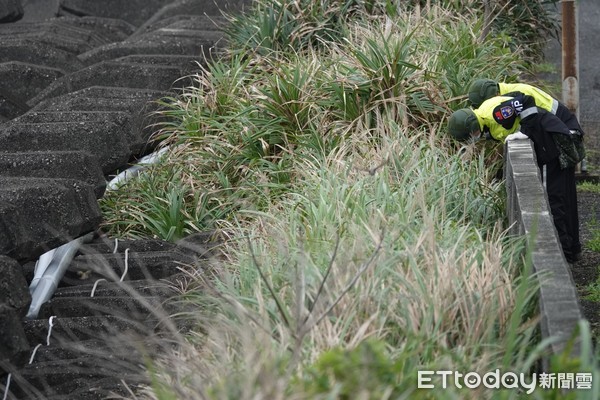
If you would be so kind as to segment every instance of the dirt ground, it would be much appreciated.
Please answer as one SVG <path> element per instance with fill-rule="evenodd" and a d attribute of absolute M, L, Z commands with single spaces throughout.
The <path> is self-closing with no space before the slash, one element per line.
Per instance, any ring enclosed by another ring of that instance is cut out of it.
<path fill-rule="evenodd" d="M 585 318 L 588 319 L 594 330 L 596 338 L 600 338 L 600 303 L 582 298 L 588 294 L 587 287 L 598 279 L 600 267 L 600 253 L 590 250 L 585 244 L 591 239 L 590 224 L 596 221 L 600 222 L 600 193 L 578 192 L 578 202 L 580 221 L 580 233 L 583 246 L 582 259 L 572 265 L 572 273 L 573 279 L 580 295 L 580 304 Z"/>
<path fill-rule="evenodd" d="M 598 342 L 600 342 L 600 303 L 584 299 L 588 293 L 587 287 L 599 279 L 600 263 L 600 253 L 590 250 L 587 243 L 592 239 L 592 229 L 600 229 L 600 194 L 581 190 L 578 186 L 578 206 L 580 226 L 580 236 L 583 247 L 581 260 L 571 265 L 572 276 L 580 296 L 580 305 L 585 318 L 589 320 Z M 597 180 L 600 164 L 599 160 L 600 140 L 597 135 L 587 134 L 585 139 L 588 164 L 588 173 L 589 177 Z M 586 178 L 584 174 L 578 175 L 578 181 Z"/>

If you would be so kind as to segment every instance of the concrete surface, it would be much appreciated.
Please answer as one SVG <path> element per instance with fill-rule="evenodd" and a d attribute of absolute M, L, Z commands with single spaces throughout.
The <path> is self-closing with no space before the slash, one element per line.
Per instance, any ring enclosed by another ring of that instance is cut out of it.
<path fill-rule="evenodd" d="M 531 260 L 534 271 L 540 277 L 539 300 L 540 322 L 542 339 L 555 338 L 556 340 L 548 346 L 551 354 L 558 354 L 564 350 L 582 315 L 578 302 L 576 291 L 567 262 L 564 257 L 541 180 L 531 141 L 518 140 L 505 143 L 505 170 L 507 197 L 507 215 L 511 233 L 517 235 L 526 235 L 531 254 Z M 546 357 L 543 361 L 543 370 L 548 371 L 548 360 Z M 577 355 L 578 343 L 572 352 Z"/>

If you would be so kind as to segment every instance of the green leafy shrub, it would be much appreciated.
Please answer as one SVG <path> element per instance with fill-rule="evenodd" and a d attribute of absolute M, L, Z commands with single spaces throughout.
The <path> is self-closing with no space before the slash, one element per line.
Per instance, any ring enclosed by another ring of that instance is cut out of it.
<path fill-rule="evenodd" d="M 306 375 L 302 381 L 303 390 L 307 397 L 318 398 L 333 396 L 341 400 L 347 400 L 364 397 L 371 398 L 397 398 L 401 395 L 411 392 L 414 385 L 409 380 L 416 381 L 415 368 L 418 364 L 418 356 L 411 366 L 408 360 L 393 360 L 386 348 L 385 342 L 369 339 L 361 342 L 355 349 L 334 348 L 321 354 L 312 366 L 307 367 Z"/>
<path fill-rule="evenodd" d="M 600 193 L 600 184 L 589 182 L 591 181 L 584 181 L 582 182 L 577 184 L 577 187 L 578 191 L 588 192 L 595 193 Z"/>
<path fill-rule="evenodd" d="M 301 0 L 297 1 L 287 0 L 278 1 L 262 0 L 256 0 L 253 4 L 253 8 L 243 16 L 234 16 L 230 18 L 230 24 L 227 30 L 231 43 L 231 47 L 235 51 L 247 51 L 267 55 L 271 52 L 277 52 L 300 51 L 315 47 L 319 47 L 328 42 L 341 42 L 345 36 L 348 20 L 366 18 L 370 15 L 381 14 L 387 11 L 395 14 L 397 9 L 393 6 L 393 2 L 376 0 L 363 2 L 354 0 L 329 0 L 323 1 Z"/>

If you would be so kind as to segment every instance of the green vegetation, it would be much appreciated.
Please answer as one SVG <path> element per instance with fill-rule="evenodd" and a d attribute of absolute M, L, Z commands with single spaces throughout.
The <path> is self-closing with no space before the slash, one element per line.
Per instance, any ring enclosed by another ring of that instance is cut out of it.
<path fill-rule="evenodd" d="M 104 199 L 102 205 L 111 234 L 126 236 L 154 236 L 173 241 L 188 232 L 215 229 L 226 238 L 210 272 L 191 270 L 185 301 L 198 308 L 197 326 L 172 354 L 161 354 L 155 362 L 150 398 L 313 399 L 348 398 L 519 398 L 519 390 L 490 392 L 460 388 L 417 390 L 417 370 L 494 371 L 530 372 L 548 343 L 537 344 L 536 279 L 531 273 L 522 239 L 509 238 L 504 222 L 503 183 L 494 178 L 502 150 L 493 145 L 457 147 L 443 131 L 448 111 L 465 105 L 465 88 L 480 75 L 514 81 L 531 60 L 509 33 L 498 26 L 485 39 L 481 5 L 473 1 L 414 1 L 398 6 L 392 1 L 255 1 L 255 11 L 232 19 L 229 56 L 211 64 L 181 96 L 163 101 L 169 121 L 157 134 L 172 150 L 162 162 Z M 581 359 L 555 360 L 556 371 L 575 361 L 580 371 L 592 371 L 587 347 Z M 507 2 L 501 14 L 516 9 Z"/>
<path fill-rule="evenodd" d="M 593 283 L 586 287 L 586 291 L 587 293 L 585 297 L 583 298 L 596 302 L 600 302 L 600 279 L 597 280 L 597 281 Z"/>
<path fill-rule="evenodd" d="M 596 193 L 600 193 L 600 184 L 591 182 L 589 181 L 584 181 L 582 182 L 577 184 L 577 187 L 578 191 Z"/>
<path fill-rule="evenodd" d="M 597 222 L 598 221 L 593 221 L 589 223 L 589 225 L 591 230 L 591 234 L 592 238 L 591 239 L 587 241 L 586 246 L 591 250 L 595 252 L 600 252 L 600 227 Z"/>
<path fill-rule="evenodd" d="M 594 216 L 592 218 L 584 222 L 586 226 L 590 233 L 591 238 L 586 241 L 585 245 L 589 250 L 600 253 L 600 224 Z M 600 185 L 586 182 L 578 184 L 578 191 L 587 191 L 597 193 L 600 189 Z"/>
<path fill-rule="evenodd" d="M 586 247 L 590 250 L 596 252 L 600 252 L 600 225 L 597 220 L 594 218 L 590 220 L 585 222 L 591 234 L 591 238 L 586 242 Z M 577 184 L 577 190 L 581 192 L 600 193 L 600 184 L 588 181 L 584 181 Z"/>
<path fill-rule="evenodd" d="M 593 219 L 587 222 L 588 228 L 591 234 L 591 238 L 586 242 L 586 246 L 589 250 L 600 253 L 600 225 L 597 220 Z M 584 297 L 585 299 L 597 302 L 600 302 L 600 277 L 597 280 L 585 288 L 586 295 Z M 579 186 L 580 189 L 585 184 L 585 190 L 596 191 L 600 186 L 596 184 L 588 184 L 584 183 Z"/>

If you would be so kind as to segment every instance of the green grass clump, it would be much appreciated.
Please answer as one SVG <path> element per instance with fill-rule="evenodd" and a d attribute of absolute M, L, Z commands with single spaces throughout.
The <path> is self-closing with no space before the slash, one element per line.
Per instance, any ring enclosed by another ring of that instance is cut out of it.
<path fill-rule="evenodd" d="M 585 246 L 590 250 L 596 252 L 600 252 L 600 225 L 595 217 L 586 222 L 587 228 L 589 230 L 591 238 L 587 240 Z M 597 189 L 597 185 L 594 185 L 590 188 L 593 190 Z M 577 189 L 581 190 L 582 186 L 580 184 Z"/>
<path fill-rule="evenodd" d="M 586 247 L 595 252 L 600 252 L 600 229 L 597 228 L 592 231 L 592 238 L 586 243 Z"/>
<path fill-rule="evenodd" d="M 586 291 L 587 293 L 584 298 L 591 301 L 598 302 L 600 303 L 600 281 L 597 281 L 593 283 L 586 287 Z"/>
<path fill-rule="evenodd" d="M 202 228 L 206 229 L 206 222 L 201 214 L 201 210 L 197 206 L 200 202 L 199 193 L 194 194 L 182 184 L 178 175 L 168 169 L 153 167 L 138 179 L 129 181 L 126 185 L 119 190 L 107 193 L 101 202 L 101 206 L 107 219 L 105 223 L 110 225 L 113 233 L 118 236 L 135 238 L 158 237 L 168 241 L 176 241 Z"/>
<path fill-rule="evenodd" d="M 599 193 L 600 193 L 600 184 L 591 182 L 589 181 L 584 181 L 582 182 L 577 184 L 577 190 L 582 192 Z"/>

